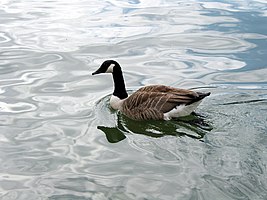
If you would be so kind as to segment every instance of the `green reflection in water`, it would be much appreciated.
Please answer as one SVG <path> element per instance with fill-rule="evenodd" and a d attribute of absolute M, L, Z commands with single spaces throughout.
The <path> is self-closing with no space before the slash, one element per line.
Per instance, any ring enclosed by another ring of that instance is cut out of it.
<path fill-rule="evenodd" d="M 128 134 L 142 134 L 148 136 L 157 138 L 162 137 L 167 135 L 178 136 L 187 136 L 196 139 L 202 139 L 206 133 L 212 130 L 212 126 L 206 121 L 204 117 L 195 113 L 189 116 L 170 121 L 158 121 L 154 120 L 148 121 L 136 121 L 128 118 L 120 113 L 119 112 L 117 119 L 117 127 L 112 127 L 98 126 L 97 128 L 105 133 L 108 142 L 112 143 L 116 143 L 121 141 L 125 139 Z"/>

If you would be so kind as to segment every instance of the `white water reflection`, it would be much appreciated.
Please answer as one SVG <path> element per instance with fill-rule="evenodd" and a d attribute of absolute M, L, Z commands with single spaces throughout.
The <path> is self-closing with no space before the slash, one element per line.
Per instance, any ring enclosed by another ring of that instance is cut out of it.
<path fill-rule="evenodd" d="M 2 34 L 2 43 L 8 42 L 12 39 L 16 44 L 42 50 L 61 51 L 67 52 L 77 50 L 82 47 L 88 45 L 98 45 L 108 43 L 114 45 L 126 40 L 136 45 L 136 38 L 145 40 L 146 45 L 153 44 L 152 38 L 160 38 L 158 45 L 168 46 L 171 44 L 177 48 L 192 48 L 198 52 L 213 53 L 223 53 L 219 47 L 225 48 L 225 52 L 238 50 L 242 51 L 248 48 L 253 48 L 253 44 L 240 39 L 234 35 L 224 34 L 220 32 L 201 32 L 201 34 L 197 31 L 203 27 L 213 24 L 227 25 L 228 24 L 237 25 L 241 21 L 235 18 L 230 12 L 233 5 L 224 3 L 212 2 L 197 2 L 193 1 L 186 3 L 169 1 L 169 2 L 158 1 L 158 2 L 141 1 L 125 2 L 118 1 L 102 2 L 97 1 L 88 3 L 87 1 L 69 2 L 48 1 L 41 4 L 28 1 L 22 3 L 18 1 L 13 2 L 6 1 L 3 5 L 2 12 L 11 17 L 3 23 L 2 28 L 3 33 L 9 33 L 10 37 Z M 210 16 L 209 12 L 217 6 L 218 15 Z M 160 14 L 158 11 L 159 4 L 161 8 Z M 187 34 L 189 30 L 192 34 Z M 164 40 L 168 40 L 167 44 Z M 174 41 L 178 39 L 177 43 Z M 176 36 L 180 33 L 179 37 Z"/>

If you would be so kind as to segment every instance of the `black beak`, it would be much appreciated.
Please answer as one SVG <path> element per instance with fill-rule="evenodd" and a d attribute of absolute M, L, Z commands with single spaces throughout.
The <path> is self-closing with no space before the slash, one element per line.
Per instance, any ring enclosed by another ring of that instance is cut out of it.
<path fill-rule="evenodd" d="M 93 71 L 92 75 L 100 74 L 101 72 L 102 71 L 98 70 L 94 72 Z"/>

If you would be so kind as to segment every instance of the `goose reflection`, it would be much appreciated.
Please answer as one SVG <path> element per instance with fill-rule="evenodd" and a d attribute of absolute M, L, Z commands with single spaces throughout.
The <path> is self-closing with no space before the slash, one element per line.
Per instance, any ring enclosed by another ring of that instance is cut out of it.
<path fill-rule="evenodd" d="M 212 131 L 212 126 L 205 121 L 205 117 L 198 114 L 194 113 L 186 117 L 180 118 L 176 120 L 166 121 L 158 121 L 154 120 L 148 121 L 136 121 L 129 118 L 125 116 L 118 112 L 117 122 L 117 126 L 113 127 L 98 126 L 97 128 L 105 133 L 107 141 L 111 143 L 116 143 L 121 141 L 125 139 L 128 134 L 140 134 L 148 136 L 157 138 L 169 135 L 174 136 L 186 136 L 192 138 L 201 140 L 207 132 Z"/>

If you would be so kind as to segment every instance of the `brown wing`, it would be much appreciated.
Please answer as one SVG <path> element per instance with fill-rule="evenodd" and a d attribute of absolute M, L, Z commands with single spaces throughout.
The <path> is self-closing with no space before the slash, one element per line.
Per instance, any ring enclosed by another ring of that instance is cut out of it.
<path fill-rule="evenodd" d="M 188 104 L 194 99 L 196 99 L 197 94 L 191 91 L 185 90 L 181 90 L 164 86 L 157 86 L 155 87 L 149 86 L 140 89 L 134 93 L 125 100 L 123 104 L 123 113 L 129 117 L 133 119 L 141 120 L 154 119 L 163 119 L 163 114 L 171 110 L 178 105 L 183 104 Z"/>
<path fill-rule="evenodd" d="M 172 94 L 182 96 L 187 96 L 193 98 L 193 99 L 198 97 L 198 94 L 195 92 L 190 90 L 177 88 L 172 87 L 168 86 L 160 85 L 153 85 L 149 86 L 145 86 L 136 91 L 138 92 L 156 92 Z"/>

